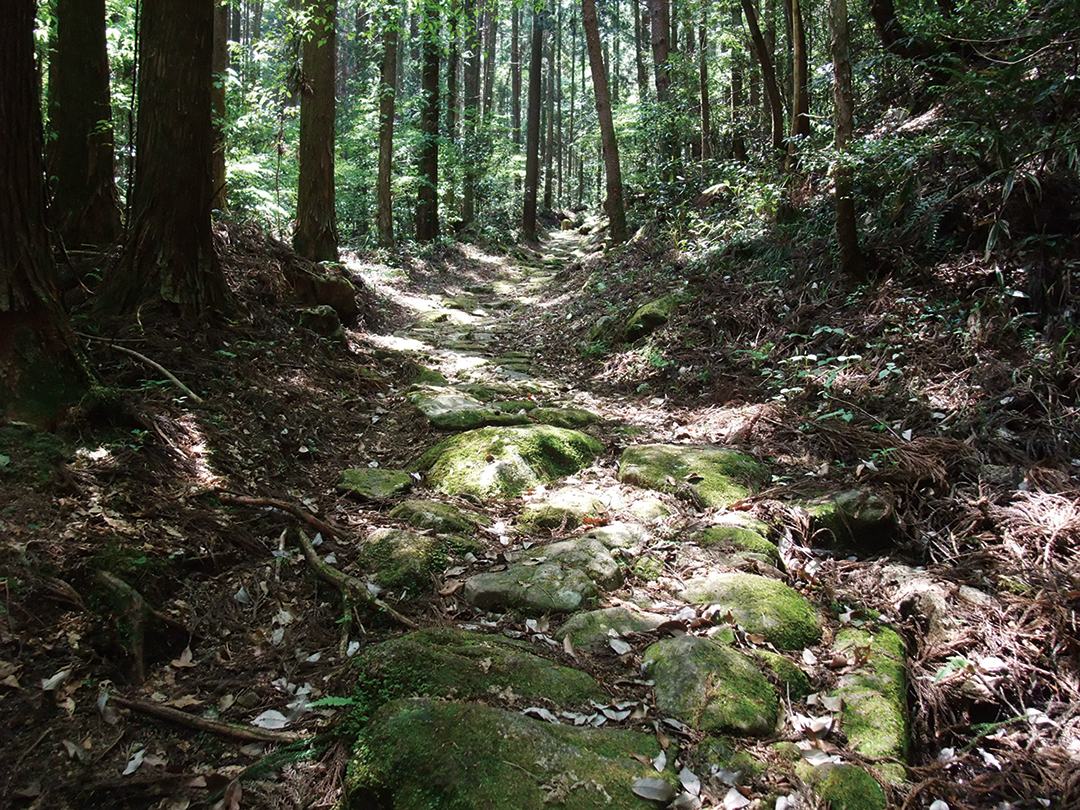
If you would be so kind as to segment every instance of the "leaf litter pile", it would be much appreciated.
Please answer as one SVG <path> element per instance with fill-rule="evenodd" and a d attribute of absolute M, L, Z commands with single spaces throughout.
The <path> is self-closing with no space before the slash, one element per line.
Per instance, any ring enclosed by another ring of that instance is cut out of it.
<path fill-rule="evenodd" d="M 554 640 L 554 621 L 488 616 L 466 607 L 457 594 L 462 579 L 529 545 L 509 524 L 513 503 L 468 504 L 493 519 L 478 535 L 485 549 L 444 572 L 427 598 L 373 592 L 356 561 L 371 528 L 394 525 L 387 502 L 357 503 L 334 491 L 339 471 L 347 467 L 403 468 L 439 438 L 401 395 L 418 371 L 414 359 L 375 347 L 407 317 L 396 299 L 469 280 L 489 282 L 500 260 L 451 249 L 401 272 L 385 267 L 358 277 L 358 307 L 342 341 L 327 340 L 296 324 L 308 267 L 284 247 L 246 228 L 219 232 L 239 310 L 232 325 L 199 331 L 167 318 L 86 344 L 108 395 L 76 412 L 54 437 L 9 424 L 0 447 L 0 530 L 4 595 L 0 626 L 0 771 L 13 807 L 330 807 L 339 799 L 348 752 L 349 663 L 365 646 L 412 627 L 455 625 L 527 639 L 539 654 L 589 670 L 613 696 L 571 712 L 504 694 L 491 702 L 549 722 L 634 728 L 656 734 L 662 754 L 650 766 L 679 773 L 679 790 L 661 778 L 640 779 L 632 791 L 662 807 L 755 807 L 769 788 L 785 809 L 808 806 L 798 784 L 778 784 L 685 755 L 701 735 L 654 709 L 650 685 L 638 675 L 641 649 L 664 634 L 710 634 L 729 621 L 671 604 L 671 621 L 649 633 L 613 636 L 603 655 L 587 656 Z M 1076 334 L 1057 321 L 1018 312 L 969 265 L 938 286 L 905 286 L 892 279 L 870 289 L 812 282 L 784 287 L 730 270 L 727 258 L 696 259 L 651 245 L 635 245 L 613 258 L 596 255 L 565 267 L 535 307 L 520 312 L 500 348 L 525 351 L 572 383 L 590 407 L 651 441 L 726 445 L 769 459 L 774 485 L 741 506 L 758 515 L 786 514 L 788 499 L 821 483 L 879 491 L 894 505 L 901 529 L 888 553 L 862 560 L 833 558 L 794 514 L 785 555 L 789 580 L 835 610 L 834 625 L 857 625 L 869 614 L 887 617 L 907 640 L 912 739 L 907 790 L 890 798 L 903 808 L 1067 807 L 1080 802 L 1080 672 L 1076 613 L 1080 600 Z M 857 649 L 835 659 L 806 650 L 800 663 L 819 690 L 787 711 L 775 739 L 796 741 L 812 762 L 860 758 L 846 747 L 827 685 L 867 654 Z M 634 343 L 589 334 L 597 319 L 688 288 L 669 322 Z M 658 529 L 658 548 L 698 519 L 695 504 L 664 496 L 679 511 Z M 614 484 L 612 452 L 580 476 L 579 485 Z M 201 404 L 130 352 L 157 362 L 203 400 Z M 764 647 L 765 640 L 732 627 L 737 643 Z M 545 785 L 555 806 L 574 785 Z"/>

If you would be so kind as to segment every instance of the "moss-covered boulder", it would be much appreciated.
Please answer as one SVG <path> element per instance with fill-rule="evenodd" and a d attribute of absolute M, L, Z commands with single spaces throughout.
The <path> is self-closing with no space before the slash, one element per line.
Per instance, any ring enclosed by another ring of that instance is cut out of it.
<path fill-rule="evenodd" d="M 452 505 L 437 501 L 412 499 L 404 501 L 393 508 L 388 514 L 391 518 L 421 529 L 431 530 L 437 533 L 469 535 L 475 532 L 477 525 L 489 523 L 489 519 L 482 515 L 466 512 Z"/>
<path fill-rule="evenodd" d="M 613 607 L 579 613 L 572 616 L 563 624 L 556 637 L 562 640 L 568 636 L 574 646 L 595 652 L 607 649 L 612 630 L 618 636 L 634 633 L 648 632 L 654 630 L 670 617 L 635 608 L 627 605 Z"/>
<path fill-rule="evenodd" d="M 592 700 L 605 700 L 605 692 L 593 678 L 583 672 L 556 664 L 535 654 L 528 642 L 450 628 L 439 628 L 418 631 L 371 646 L 358 657 L 357 665 L 359 695 L 367 703 L 384 702 L 388 699 L 421 695 L 462 699 L 483 698 L 498 694 L 505 699 L 548 700 L 559 706 L 576 706 Z"/>
<path fill-rule="evenodd" d="M 662 298 L 647 302 L 637 308 L 627 321 L 623 329 L 624 338 L 628 342 L 633 342 L 646 335 L 668 322 L 676 310 L 679 303 L 679 297 L 675 295 L 669 295 Z"/>
<path fill-rule="evenodd" d="M 407 395 L 408 400 L 429 420 L 433 427 L 444 430 L 470 430 L 485 426 L 510 425 L 519 425 L 529 423 L 529 418 L 523 414 L 506 412 L 489 406 L 465 393 L 450 388 L 425 388 L 414 391 Z"/>
<path fill-rule="evenodd" d="M 543 615 L 551 613 L 569 613 L 582 608 L 588 601 L 600 596 L 600 589 L 588 575 L 579 569 L 566 567 L 555 562 L 548 562 L 531 566 L 515 565 L 504 571 L 478 574 L 467 579 L 462 593 L 466 601 L 476 607 L 497 612 L 518 611 L 530 615 Z"/>
<path fill-rule="evenodd" d="M 337 341 L 344 340 L 345 333 L 337 312 L 330 305 L 319 305 L 300 309 L 297 315 L 297 321 L 300 326 L 308 329 L 322 337 Z"/>
<path fill-rule="evenodd" d="M 518 494 L 523 491 L 573 473 L 590 463 L 603 449 L 601 444 L 587 434 L 545 425 L 530 425 L 517 427 L 487 427 L 453 436 L 427 451 L 416 463 L 418 469 L 427 471 L 430 485 L 446 494 L 469 494 L 481 499 Z"/>
<path fill-rule="evenodd" d="M 829 764 L 814 766 L 806 762 L 799 762 L 796 768 L 797 775 L 811 787 L 823 806 L 833 810 L 886 810 L 888 803 L 881 785 L 871 776 L 859 766 L 851 764 Z"/>
<path fill-rule="evenodd" d="M 830 496 L 824 496 L 804 505 L 807 512 L 811 515 L 814 540 L 840 553 L 868 554 L 883 551 L 896 539 L 897 521 L 893 507 L 879 495 L 865 490 L 847 490 Z"/>
<path fill-rule="evenodd" d="M 841 674 L 834 694 L 842 698 L 842 726 L 851 747 L 864 756 L 893 758 L 902 762 L 906 760 L 910 740 L 907 707 L 907 689 L 904 642 L 891 628 L 882 627 L 872 632 L 864 629 L 844 628 L 838 633 L 833 644 L 835 650 L 862 658 L 865 651 L 870 653 L 860 668 Z M 897 780 L 903 777 L 902 768 L 882 769 L 883 775 Z"/>
<path fill-rule="evenodd" d="M 585 517 L 599 517 L 605 510 L 605 504 L 595 495 L 577 488 L 562 488 L 545 494 L 542 498 L 532 501 L 520 512 L 519 521 L 526 530 L 547 529 L 572 530 L 581 525 Z"/>
<path fill-rule="evenodd" d="M 690 488 L 709 507 L 726 508 L 771 480 L 768 469 L 752 458 L 727 449 L 706 446 L 684 445 L 639 445 L 626 448 L 621 456 L 618 474 L 619 481 L 644 488 L 685 496 Z"/>
<path fill-rule="evenodd" d="M 613 550 L 618 549 L 633 554 L 651 538 L 648 530 L 638 524 L 623 522 L 616 522 L 591 529 L 583 537 L 595 538 L 607 548 Z"/>
<path fill-rule="evenodd" d="M 663 712 L 674 716 L 707 733 L 732 732 L 747 735 L 765 735 L 773 732 L 778 719 L 779 703 L 777 693 L 750 658 L 712 639 L 689 636 L 682 636 L 662 640 L 650 646 L 644 654 L 644 668 L 649 677 L 654 680 L 657 706 Z"/>
<path fill-rule="evenodd" d="M 531 418 L 541 423 L 569 429 L 578 429 L 598 422 L 599 418 L 596 414 L 583 409 L 568 407 L 551 408 L 537 407 L 530 412 Z"/>
<path fill-rule="evenodd" d="M 344 469 L 340 474 L 337 486 L 338 491 L 365 500 L 380 500 L 407 493 L 412 486 L 413 478 L 408 472 L 373 468 Z"/>
<path fill-rule="evenodd" d="M 809 678 L 805 672 L 783 655 L 769 650 L 755 649 L 750 651 L 750 655 L 757 660 L 759 664 L 771 672 L 773 681 L 779 685 L 783 696 L 787 699 L 794 701 L 805 697 L 811 693 L 811 688 Z"/>
<path fill-rule="evenodd" d="M 546 723 L 519 714 L 480 705 L 419 698 L 391 702 L 382 708 L 363 731 L 348 769 L 343 806 L 346 810 L 367 810 L 374 807 L 390 810 L 489 810 L 496 808 L 547 810 L 554 805 L 569 810 L 595 810 L 602 807 L 651 810 L 657 805 L 632 794 L 632 784 L 641 777 L 658 776 L 647 763 L 660 752 L 654 736 L 631 731 L 587 728 Z"/>
<path fill-rule="evenodd" d="M 814 609 L 807 600 L 793 589 L 781 582 L 761 576 L 742 573 L 710 573 L 687 581 L 681 594 L 682 598 L 696 604 L 717 606 L 716 619 L 722 620 L 729 615 L 747 631 L 763 635 L 770 643 L 781 649 L 800 649 L 816 643 L 821 637 L 822 630 L 820 621 Z"/>
<path fill-rule="evenodd" d="M 692 535 L 690 539 L 704 548 L 718 550 L 722 552 L 747 552 L 760 556 L 771 564 L 777 564 L 780 560 L 778 547 L 768 539 L 768 527 L 761 522 L 735 515 L 726 515 L 713 525 Z"/>
<path fill-rule="evenodd" d="M 480 551 L 480 545 L 472 540 L 452 535 L 437 535 L 390 528 L 379 528 L 370 533 L 359 555 L 359 564 L 371 573 L 378 584 L 387 588 L 402 588 L 414 593 L 425 592 L 431 589 L 433 575 L 442 571 L 453 557 L 467 553 Z"/>

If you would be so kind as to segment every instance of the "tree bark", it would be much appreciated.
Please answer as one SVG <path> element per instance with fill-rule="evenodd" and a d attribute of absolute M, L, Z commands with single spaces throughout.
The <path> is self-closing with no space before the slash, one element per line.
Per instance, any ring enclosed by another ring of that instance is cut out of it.
<path fill-rule="evenodd" d="M 384 12 L 382 41 L 383 51 L 378 89 L 379 99 L 379 157 L 377 183 L 378 241 L 381 247 L 393 247 L 395 243 L 391 180 L 392 176 L 393 143 L 398 53 L 398 18 L 393 4 L 388 4 Z"/>
<path fill-rule="evenodd" d="M 225 212 L 228 206 L 227 195 L 225 127 L 227 116 L 227 101 L 226 86 L 228 63 L 228 23 L 229 9 L 225 3 L 215 2 L 214 15 L 213 50 L 213 61 L 212 65 L 213 81 L 212 96 L 214 131 L 214 146 L 212 164 L 213 185 L 214 191 L 213 208 Z"/>
<path fill-rule="evenodd" d="M 651 37 L 657 103 L 664 104 L 668 100 L 670 85 L 670 74 L 667 63 L 670 49 L 669 36 L 670 26 L 668 18 L 668 0 L 648 0 L 649 6 L 652 32 Z"/>
<path fill-rule="evenodd" d="M 462 221 L 465 228 L 471 225 L 476 218 L 476 189 L 478 174 L 478 128 L 481 96 L 480 25 L 474 0 L 462 0 L 462 16 L 465 26 L 464 104 L 463 109 L 465 135 L 464 142 L 464 164 Z"/>
<path fill-rule="evenodd" d="M 310 23 L 302 48 L 303 73 L 300 108 L 299 151 L 299 180 L 297 202 L 297 222 L 293 240 L 295 251 L 313 261 L 338 261 L 334 171 L 336 91 L 336 0 L 309 0 Z"/>
<path fill-rule="evenodd" d="M 522 85 L 520 35 L 520 7 L 515 2 L 512 9 L 511 58 L 511 135 L 513 144 L 518 148 L 521 144 L 521 95 Z"/>
<path fill-rule="evenodd" d="M 498 0 L 486 0 L 486 6 L 484 10 L 484 52 L 483 99 L 483 116 L 485 122 L 489 122 L 493 119 L 494 113 L 493 107 L 496 48 Z"/>
<path fill-rule="evenodd" d="M 416 215 L 416 237 L 419 242 L 433 241 L 439 234 L 438 193 L 439 121 L 440 100 L 439 91 L 440 41 L 440 18 L 437 0 L 424 0 L 423 6 L 424 20 L 422 38 L 421 109 L 420 113 L 421 137 L 419 164 L 419 185 Z"/>
<path fill-rule="evenodd" d="M 800 141 L 810 136 L 809 100 L 808 89 L 808 59 L 804 23 L 801 5 L 801 0 L 791 0 L 792 83 L 793 87 L 792 100 L 791 137 L 788 144 L 788 171 L 795 171 L 798 165 L 797 150 Z"/>
<path fill-rule="evenodd" d="M 140 20 L 137 133 L 132 212 L 126 246 L 118 262 L 107 274 L 98 301 L 105 312 L 134 313 L 147 304 L 165 303 L 176 308 L 182 317 L 201 320 L 229 308 L 231 300 L 213 245 L 211 228 L 213 127 L 211 98 L 213 27 L 213 0 L 143 0 Z"/>
<path fill-rule="evenodd" d="M 582 19 L 592 74 L 598 120 L 601 130 L 604 165 L 606 177 L 606 196 L 604 207 L 609 218 L 611 238 L 614 243 L 625 242 L 628 234 L 623 199 L 623 191 L 617 142 L 613 121 L 606 69 L 604 64 L 596 14 L 595 0 L 582 0 Z"/>
<path fill-rule="evenodd" d="M 56 38 L 49 69 L 49 119 L 55 137 L 48 145 L 48 173 L 54 179 L 51 214 L 55 230 L 67 247 L 106 246 L 115 243 L 123 233 L 115 181 L 112 117 L 109 83 L 109 67 L 106 43 L 106 12 L 104 0 L 56 0 Z"/>
<path fill-rule="evenodd" d="M 708 37 L 707 33 L 708 19 L 708 9 L 703 6 L 701 23 L 699 27 L 698 35 L 699 39 L 698 48 L 700 94 L 701 102 L 701 143 L 700 152 L 702 160 L 710 160 L 712 156 L 711 131 L 711 108 L 708 66 Z"/>
<path fill-rule="evenodd" d="M 0 27 L 0 134 L 0 230 L 0 415 L 50 429 L 63 409 L 78 399 L 88 385 L 88 377 L 76 354 L 74 339 L 60 303 L 45 217 L 45 195 L 39 87 L 34 48 L 35 0 L 12 0 L 4 6 L 4 23 Z"/>
<path fill-rule="evenodd" d="M 634 12 L 635 67 L 639 102 L 643 101 L 648 97 L 649 89 L 643 49 L 642 22 L 641 8 L 642 0 L 632 0 Z"/>
<path fill-rule="evenodd" d="M 544 176 L 543 208 L 550 211 L 553 207 L 553 175 L 554 139 L 555 87 L 555 56 L 559 27 L 561 20 L 556 16 L 553 35 L 548 38 L 547 58 L 548 66 L 545 96 L 545 133 L 543 154 Z"/>
<path fill-rule="evenodd" d="M 753 0 L 740 0 L 747 25 L 753 42 L 755 54 L 761 71 L 770 110 L 772 126 L 772 147 L 777 150 L 784 150 L 783 104 L 776 78 L 770 51 L 761 33 Z"/>
<path fill-rule="evenodd" d="M 522 227 L 522 236 L 525 241 L 532 242 L 537 241 L 537 202 L 539 171 L 540 111 L 541 103 L 543 40 L 542 12 L 533 11 L 526 139 L 526 167 Z"/>
<path fill-rule="evenodd" d="M 830 0 L 830 27 L 834 80 L 835 124 L 834 138 L 839 157 L 834 170 L 836 221 L 836 233 L 843 273 L 858 279 L 865 279 L 865 274 L 859 246 L 852 186 L 852 168 L 845 164 L 845 154 L 848 150 L 848 144 L 853 132 L 853 108 L 849 26 L 846 0 Z"/>

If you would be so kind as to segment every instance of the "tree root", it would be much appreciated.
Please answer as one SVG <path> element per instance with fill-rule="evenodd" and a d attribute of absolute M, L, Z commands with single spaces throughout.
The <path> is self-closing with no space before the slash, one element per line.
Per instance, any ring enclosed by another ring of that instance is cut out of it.
<path fill-rule="evenodd" d="M 238 495 L 225 492 L 219 492 L 219 497 L 222 502 L 246 506 L 271 508 L 287 513 L 309 525 L 322 534 L 341 539 L 346 539 L 345 532 L 320 519 L 298 506 L 282 500 L 267 498 Z"/>
<path fill-rule="evenodd" d="M 155 703 L 110 695 L 109 700 L 117 706 L 191 728 L 230 738 L 251 742 L 263 742 L 285 744 L 305 739 L 306 735 L 299 732 L 280 731 L 246 726 L 204 718 L 166 706 Z"/>
<path fill-rule="evenodd" d="M 126 354 L 155 369 L 164 376 L 197 404 L 204 404 L 205 401 L 163 366 L 155 361 L 136 351 L 104 338 L 78 333 L 79 337 L 104 343 L 109 347 L 115 350 Z"/>

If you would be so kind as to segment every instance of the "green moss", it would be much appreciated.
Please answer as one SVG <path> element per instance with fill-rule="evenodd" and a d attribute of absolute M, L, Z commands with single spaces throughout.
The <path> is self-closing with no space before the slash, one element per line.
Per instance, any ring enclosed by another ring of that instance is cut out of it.
<path fill-rule="evenodd" d="M 883 790 L 876 780 L 858 766 L 850 764 L 829 765 L 815 768 L 807 763 L 800 763 L 796 769 L 800 777 L 811 784 L 816 794 L 828 810 L 886 810 L 888 804 Z"/>
<path fill-rule="evenodd" d="M 444 386 L 448 385 L 448 381 L 446 377 L 440 373 L 422 365 L 418 365 L 417 370 L 412 382 L 419 385 L 438 386 Z"/>
<path fill-rule="evenodd" d="M 718 606 L 717 621 L 723 621 L 729 613 L 747 631 L 764 635 L 769 642 L 781 649 L 801 649 L 817 642 L 821 636 L 821 624 L 811 604 L 793 589 L 781 582 L 757 575 L 738 573 L 713 573 L 706 576 L 688 580 L 682 596 L 691 602 Z"/>
<path fill-rule="evenodd" d="M 450 535 L 432 535 L 394 529 L 382 528 L 371 533 L 359 556 L 360 565 L 375 574 L 375 579 L 381 586 L 389 588 L 403 588 L 415 593 L 431 590 L 432 576 L 442 571 L 448 564 L 452 556 L 461 555 L 469 551 L 479 552 L 480 544 L 466 538 Z"/>
<path fill-rule="evenodd" d="M 599 421 L 599 417 L 595 414 L 586 410 L 574 408 L 536 408 L 530 413 L 531 417 L 543 424 L 548 424 L 563 428 L 574 429 L 584 427 Z"/>
<path fill-rule="evenodd" d="M 659 749 L 653 736 L 630 731 L 582 728 L 544 723 L 518 714 L 472 704 L 415 699 L 387 704 L 362 734 L 346 777 L 345 810 L 378 807 L 388 810 L 486 810 L 490 808 L 514 808 L 518 810 L 545 810 L 554 804 L 569 810 L 592 810 L 604 806 L 645 810 L 656 806 L 631 794 L 634 779 L 657 774 L 631 754 L 649 761 Z"/>
<path fill-rule="evenodd" d="M 810 694 L 811 690 L 809 679 L 805 672 L 781 654 L 768 650 L 756 649 L 751 651 L 751 655 L 772 672 L 780 683 L 782 696 L 793 701 L 800 699 Z"/>
<path fill-rule="evenodd" d="M 865 756 L 894 758 L 902 761 L 906 759 L 909 746 L 905 652 L 903 641 L 892 629 L 882 627 L 873 632 L 847 627 L 838 633 L 833 647 L 842 651 L 869 647 L 870 655 L 864 667 L 841 676 L 835 694 L 843 698 L 842 723 L 850 745 Z M 889 778 L 902 778 L 902 769 L 893 768 Z"/>
<path fill-rule="evenodd" d="M 439 533 L 473 534 L 478 524 L 487 525 L 491 522 L 486 516 L 461 510 L 452 505 L 430 500 L 406 500 L 394 507 L 389 513 L 390 518 L 407 523 L 418 528 L 432 530 Z"/>
<path fill-rule="evenodd" d="M 633 573 L 640 579 L 646 582 L 654 582 L 663 574 L 665 565 L 664 561 L 660 558 L 652 555 L 644 555 L 635 561 L 632 568 Z"/>
<path fill-rule="evenodd" d="M 471 431 L 449 438 L 424 453 L 415 465 L 416 469 L 428 471 L 428 479 L 438 490 L 450 494 L 471 494 L 479 498 L 517 494 L 542 482 L 548 482 L 577 471 L 592 461 L 603 449 L 601 444 L 586 434 L 545 425 L 532 425 L 517 427 L 489 427 Z"/>
<path fill-rule="evenodd" d="M 707 446 L 677 445 L 641 445 L 625 448 L 620 461 L 618 477 L 620 481 L 645 488 L 680 495 L 684 487 L 692 487 L 709 507 L 725 508 L 749 495 L 752 490 L 765 484 L 771 479 L 768 469 L 752 458 L 729 450 Z"/>
<path fill-rule="evenodd" d="M 718 547 L 731 550 L 733 549 L 744 550 L 764 555 L 771 561 L 775 562 L 779 560 L 779 552 L 777 546 L 768 540 L 758 532 L 746 527 L 737 525 L 721 525 L 712 526 L 692 536 L 693 540 L 703 547 Z"/>
<path fill-rule="evenodd" d="M 609 648 L 609 630 L 613 630 L 621 636 L 631 633 L 647 632 L 655 629 L 668 618 L 659 614 L 648 613 L 625 606 L 618 606 L 575 614 L 564 623 L 557 635 L 560 640 L 569 636 L 575 646 L 588 648 L 594 651 Z"/>
<path fill-rule="evenodd" d="M 408 472 L 371 468 L 344 469 L 340 474 L 337 486 L 338 491 L 359 497 L 364 500 L 380 500 L 405 493 L 412 487 L 413 479 Z"/>

